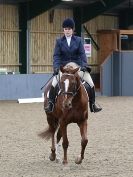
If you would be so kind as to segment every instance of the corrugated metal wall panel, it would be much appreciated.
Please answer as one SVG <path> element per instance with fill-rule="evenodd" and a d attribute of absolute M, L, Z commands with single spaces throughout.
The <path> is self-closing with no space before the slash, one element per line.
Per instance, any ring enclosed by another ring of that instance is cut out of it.
<path fill-rule="evenodd" d="M 131 51 L 124 51 L 118 52 L 120 51 L 115 51 L 107 58 L 101 66 L 101 87 L 102 95 L 111 96 L 133 96 L 133 84 L 132 80 L 133 72 L 132 65 L 133 67 L 133 52 Z"/>

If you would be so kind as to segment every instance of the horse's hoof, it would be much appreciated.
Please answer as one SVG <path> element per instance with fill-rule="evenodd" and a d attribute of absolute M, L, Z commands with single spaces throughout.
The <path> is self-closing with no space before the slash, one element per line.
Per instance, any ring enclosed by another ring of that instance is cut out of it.
<path fill-rule="evenodd" d="M 77 164 L 81 164 L 82 162 L 82 158 L 81 157 L 77 157 L 75 160 L 76 165 Z"/>
<path fill-rule="evenodd" d="M 54 159 L 56 160 L 56 163 L 61 163 L 61 159 L 59 158 Z"/>
<path fill-rule="evenodd" d="M 65 160 L 62 161 L 64 162 L 62 162 L 64 166 L 68 164 L 69 163 Z"/>
<path fill-rule="evenodd" d="M 51 154 L 50 153 L 49 159 L 52 161 L 54 161 L 56 157 L 55 155 Z"/>

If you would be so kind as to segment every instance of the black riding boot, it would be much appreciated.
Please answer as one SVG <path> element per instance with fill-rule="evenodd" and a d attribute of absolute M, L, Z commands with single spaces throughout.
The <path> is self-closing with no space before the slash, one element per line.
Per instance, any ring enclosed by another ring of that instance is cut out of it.
<path fill-rule="evenodd" d="M 102 110 L 102 108 L 97 107 L 97 105 L 95 103 L 95 91 L 94 87 L 91 88 L 90 86 L 91 90 L 90 88 L 90 94 L 89 101 L 90 111 L 96 113 L 94 112 L 98 112 Z"/>
<path fill-rule="evenodd" d="M 55 88 L 52 86 L 51 87 L 49 93 L 48 106 L 43 108 L 46 110 L 44 111 L 49 112 L 53 112 L 55 102 L 56 92 Z"/>
<path fill-rule="evenodd" d="M 96 113 L 94 112 L 98 112 L 102 110 L 102 108 L 97 107 L 97 105 L 95 103 L 95 91 L 94 87 L 91 88 L 89 84 L 85 83 L 85 87 L 86 87 L 89 98 L 89 103 L 90 111 Z"/>

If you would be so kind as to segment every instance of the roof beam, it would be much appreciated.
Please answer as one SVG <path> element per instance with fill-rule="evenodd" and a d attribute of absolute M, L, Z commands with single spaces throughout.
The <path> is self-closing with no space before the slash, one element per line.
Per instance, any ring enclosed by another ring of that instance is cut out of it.
<path fill-rule="evenodd" d="M 28 15 L 28 20 L 29 20 L 48 10 L 49 10 L 49 9 L 54 7 L 60 3 L 61 3 L 61 0 L 42 0 L 36 1 L 38 0 L 33 0 L 28 2 L 28 7 L 30 11 Z"/>
<path fill-rule="evenodd" d="M 128 29 L 129 26 L 133 25 L 133 8 L 129 8 L 125 10 L 120 12 L 119 21 L 119 27 L 122 29 Z"/>
<path fill-rule="evenodd" d="M 75 29 L 76 35 L 81 36 L 82 26 L 82 14 L 80 9 L 78 8 L 74 8 L 73 11 L 73 16 L 75 23 Z"/>
<path fill-rule="evenodd" d="M 84 7 L 82 7 L 82 23 L 84 23 L 90 20 L 99 15 L 100 15 L 110 9 L 120 4 L 126 0 L 98 0 L 100 1 L 96 1 L 95 3 L 87 5 Z"/>

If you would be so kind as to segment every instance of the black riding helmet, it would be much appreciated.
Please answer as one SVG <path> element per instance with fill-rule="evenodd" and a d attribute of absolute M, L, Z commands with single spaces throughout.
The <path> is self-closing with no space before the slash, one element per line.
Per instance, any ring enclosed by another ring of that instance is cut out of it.
<path fill-rule="evenodd" d="M 74 20 L 70 18 L 68 18 L 64 20 L 62 24 L 62 27 L 65 28 L 69 28 L 73 29 L 75 25 Z"/>

